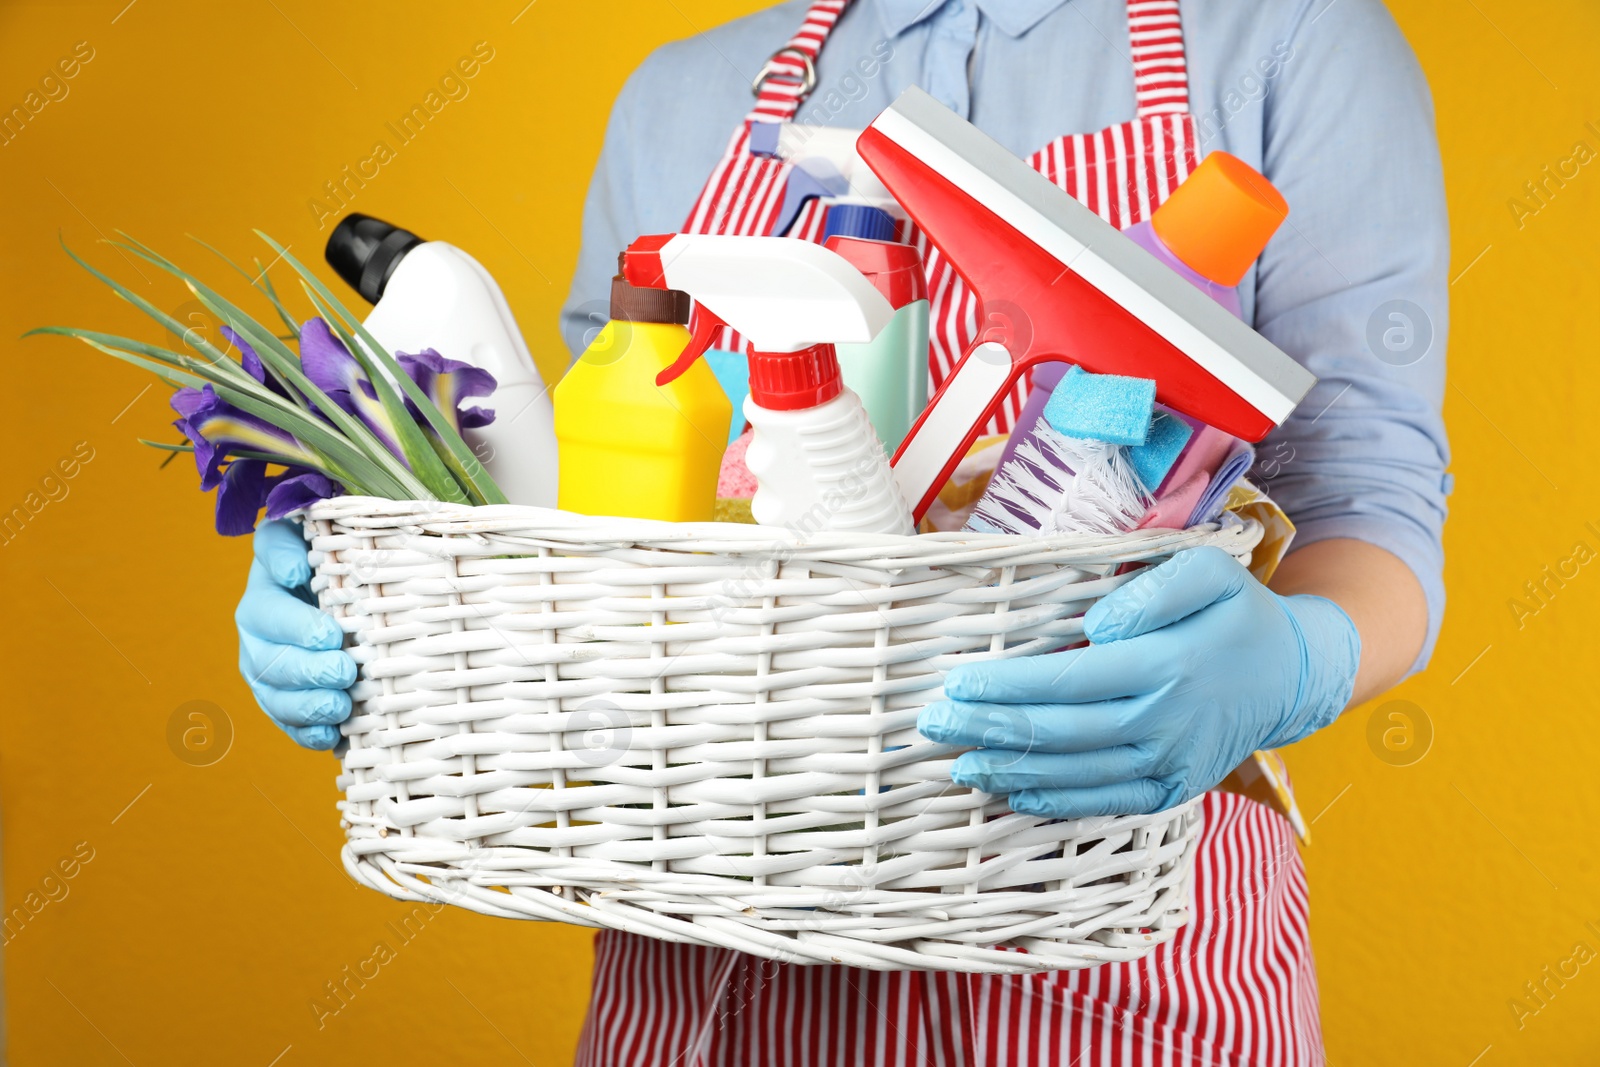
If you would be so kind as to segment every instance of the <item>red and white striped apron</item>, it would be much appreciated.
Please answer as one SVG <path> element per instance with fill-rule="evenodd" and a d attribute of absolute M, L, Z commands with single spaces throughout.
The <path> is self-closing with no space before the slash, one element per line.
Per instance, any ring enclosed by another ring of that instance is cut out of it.
<path fill-rule="evenodd" d="M 577 1061 L 585 1067 L 699 1067 L 703 1065 L 798 1067 L 936 1064 L 940 1067 L 1145 1067 L 1149 1065 L 1316 1065 L 1323 1061 L 1304 872 L 1292 827 L 1279 813 L 1242 795 L 1213 791 L 1204 797 L 1192 921 L 1170 942 L 1136 963 L 1024 976 L 867 971 L 835 966 L 798 966 L 605 930 L 597 936 L 593 994 Z M 1146 218 L 1198 163 L 1177 0 L 1127 0 L 1137 106 L 1136 119 L 1094 133 L 1062 136 L 1031 156 L 1028 163 L 1119 229 Z M 755 107 L 740 125 L 686 222 L 683 232 L 770 235 L 778 220 L 790 164 L 748 151 L 751 123 L 790 121 L 810 87 L 809 71 L 850 0 L 815 0 L 796 36 L 769 61 Z M 900 235 L 924 252 L 932 309 L 930 379 L 936 390 L 978 332 L 977 302 L 948 263 L 911 225 Z M 819 240 L 823 223 L 814 203 L 789 230 L 796 237 Z M 1008 431 L 1026 394 L 1019 386 L 987 432 Z M 743 343 L 730 332 L 721 347 Z"/>
<path fill-rule="evenodd" d="M 576 1062 L 584 1067 L 1152 1067 L 1296 1067 L 1323 1064 L 1315 971 L 1308 934 L 1306 884 L 1295 837 L 1286 820 L 1269 808 L 1235 793 L 1210 792 L 1202 799 L 1204 822 L 1195 862 L 1192 920 L 1171 941 L 1135 963 L 1020 976 L 965 975 L 942 972 L 876 972 L 843 967 L 782 964 L 726 950 L 691 947 L 609 930 L 597 935 L 592 1000 Z"/>

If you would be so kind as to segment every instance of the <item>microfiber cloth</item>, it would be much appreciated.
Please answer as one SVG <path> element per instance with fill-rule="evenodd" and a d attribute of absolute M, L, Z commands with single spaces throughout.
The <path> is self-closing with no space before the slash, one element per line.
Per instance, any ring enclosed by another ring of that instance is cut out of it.
<path fill-rule="evenodd" d="M 1178 460 L 1183 449 L 1194 432 L 1189 423 L 1158 406 L 1150 427 L 1145 443 L 1129 447 L 1128 458 L 1142 485 L 1154 494 Z"/>
<path fill-rule="evenodd" d="M 1195 430 L 1166 479 L 1166 485 L 1175 486 L 1187 481 L 1196 473 L 1202 473 L 1209 477 L 1219 469 L 1230 454 L 1237 439 L 1221 430 L 1180 415 Z"/>
<path fill-rule="evenodd" d="M 1187 526 L 1215 521 L 1220 516 L 1226 501 L 1228 492 L 1239 478 L 1248 472 L 1254 462 L 1255 454 L 1254 449 L 1249 443 L 1235 439 L 1232 449 L 1212 477 L 1206 490 L 1188 518 Z"/>
<path fill-rule="evenodd" d="M 1222 431 L 1174 412 L 1175 416 L 1194 428 L 1194 432 L 1156 494 L 1156 502 L 1139 523 L 1139 528 L 1182 528 L 1214 520 L 1231 487 L 1253 462 L 1253 450 L 1250 445 Z"/>
<path fill-rule="evenodd" d="M 1152 420 L 1156 384 L 1153 380 L 1114 375 L 1094 375 L 1074 365 L 1053 391 L 1044 411 L 1045 420 L 1058 432 L 1067 437 L 1098 440 L 1121 445 L 1140 445 L 1146 442 Z"/>
<path fill-rule="evenodd" d="M 1210 475 L 1202 470 L 1181 481 L 1170 480 L 1151 508 L 1138 524 L 1138 529 L 1186 529 L 1188 525 L 1187 518 L 1195 509 L 1205 494 L 1210 482 Z"/>
<path fill-rule="evenodd" d="M 704 353 L 704 358 L 732 405 L 734 415 L 730 420 L 728 439 L 730 445 L 739 437 L 745 426 L 743 405 L 748 392 L 749 373 L 747 357 L 743 353 L 716 349 L 710 349 Z"/>

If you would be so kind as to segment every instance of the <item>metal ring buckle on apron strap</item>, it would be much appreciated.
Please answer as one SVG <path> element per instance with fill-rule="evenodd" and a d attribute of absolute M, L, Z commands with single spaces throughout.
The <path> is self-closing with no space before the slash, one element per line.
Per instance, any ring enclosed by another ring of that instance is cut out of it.
<path fill-rule="evenodd" d="M 798 57 L 803 66 L 803 71 L 800 90 L 796 98 L 797 103 L 807 98 L 816 87 L 817 77 L 815 65 L 810 55 L 797 47 L 787 46 L 774 53 L 765 63 L 751 85 L 752 94 L 759 97 L 762 87 L 768 78 L 781 73 L 788 75 L 775 69 L 775 64 L 781 57 L 788 56 Z"/>

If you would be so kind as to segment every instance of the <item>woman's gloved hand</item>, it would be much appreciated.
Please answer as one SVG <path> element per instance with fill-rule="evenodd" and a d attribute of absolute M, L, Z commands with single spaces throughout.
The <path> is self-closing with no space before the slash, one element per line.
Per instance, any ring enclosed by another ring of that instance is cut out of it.
<path fill-rule="evenodd" d="M 254 557 L 246 589 L 235 615 L 240 641 L 240 670 L 265 713 L 301 746 L 321 750 L 332 749 L 340 737 L 337 725 L 348 717 L 352 703 L 346 690 L 356 681 L 357 669 L 354 659 L 341 649 L 343 634 L 335 620 L 315 606 L 308 586 L 311 574 L 307 546 L 297 525 L 284 520 L 265 521 L 254 534 Z"/>
<path fill-rule="evenodd" d="M 1094 605 L 1084 618 L 1089 647 L 1045 655 L 956 667 L 946 676 L 945 700 L 930 705 L 919 717 L 919 731 L 933 741 L 979 748 L 958 757 L 951 775 L 958 784 L 1008 797 L 1016 812 L 1051 818 L 1150 813 L 1173 807 L 1216 785 L 1255 750 L 1290 744 L 1334 721 L 1350 701 L 1360 656 L 1360 634 L 1344 610 L 1321 596 L 1276 596 L 1223 550 L 1205 547 L 1186 551 L 1142 573 Z"/>

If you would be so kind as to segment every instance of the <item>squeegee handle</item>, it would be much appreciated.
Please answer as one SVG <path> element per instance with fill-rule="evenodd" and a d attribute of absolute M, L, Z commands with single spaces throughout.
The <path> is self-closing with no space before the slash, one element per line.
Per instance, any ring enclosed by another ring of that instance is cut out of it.
<path fill-rule="evenodd" d="M 1032 362 L 1018 361 L 1002 343 L 983 342 L 970 349 L 917 420 L 892 461 L 894 478 L 916 521 L 920 521 L 988 421 Z"/>

